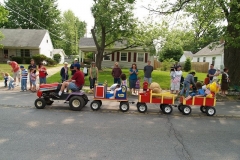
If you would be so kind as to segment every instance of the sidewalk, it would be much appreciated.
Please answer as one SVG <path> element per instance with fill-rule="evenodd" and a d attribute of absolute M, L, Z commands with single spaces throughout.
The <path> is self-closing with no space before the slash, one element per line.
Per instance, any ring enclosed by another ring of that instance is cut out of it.
<path fill-rule="evenodd" d="M 60 72 L 60 71 L 62 67 L 63 66 L 57 66 L 59 67 L 55 67 L 49 68 L 47 70 L 48 76 L 46 77 L 49 77 L 53 75 L 58 72 Z M 21 85 L 20 83 L 18 86 L 15 86 L 14 90 L 19 91 L 20 91 Z M 4 80 L 1 80 L 0 83 L 1 91 L 3 86 L 4 89 Z M 36 81 L 37 88 L 38 88 L 39 82 L 39 78 L 37 78 Z M 29 82 L 29 77 L 28 75 L 27 86 L 29 90 L 29 86 L 30 80 Z M 7 87 L 6 90 L 8 89 Z M 17 83 L 18 85 L 18 82 Z"/>

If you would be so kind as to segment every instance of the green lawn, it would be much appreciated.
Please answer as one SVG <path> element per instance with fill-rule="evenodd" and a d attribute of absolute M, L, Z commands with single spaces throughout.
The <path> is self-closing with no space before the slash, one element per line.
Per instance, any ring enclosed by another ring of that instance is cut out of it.
<path fill-rule="evenodd" d="M 170 83 L 170 72 L 155 70 L 154 70 L 152 74 L 153 82 L 156 82 L 160 84 L 161 88 L 165 89 L 169 89 Z M 103 71 L 99 72 L 99 83 L 104 83 L 105 80 L 107 80 L 108 84 L 108 86 L 111 86 L 113 83 L 113 79 L 111 75 L 111 69 L 106 69 Z M 61 74 L 57 73 L 52 76 L 47 78 L 47 83 L 60 82 L 60 75 Z M 198 81 L 203 81 L 206 76 L 206 73 L 196 73 L 196 77 L 198 77 Z M 143 70 L 139 70 L 139 75 L 142 79 L 141 78 L 141 83 L 143 83 Z M 89 86 L 89 81 L 87 76 L 85 79 L 85 86 Z M 123 69 L 122 71 L 128 76 L 128 69 Z M 185 78 L 188 73 L 186 72 L 185 72 L 183 74 Z"/>
<path fill-rule="evenodd" d="M 10 74 L 12 77 L 12 73 L 11 70 L 12 70 L 10 65 L 6 64 L 0 64 L 0 71 L 1 75 L 0 76 L 0 80 L 3 80 L 2 72 L 6 72 Z M 47 66 L 45 67 L 50 68 L 58 66 L 62 66 L 62 64 L 59 64 L 55 66 Z M 22 65 L 26 68 L 30 65 L 28 64 L 20 64 L 18 65 Z"/>

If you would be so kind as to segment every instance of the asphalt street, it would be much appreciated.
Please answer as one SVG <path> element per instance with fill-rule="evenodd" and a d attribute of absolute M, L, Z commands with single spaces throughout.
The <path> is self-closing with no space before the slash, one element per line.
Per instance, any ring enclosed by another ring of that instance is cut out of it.
<path fill-rule="evenodd" d="M 29 107 L 8 107 L 0 106 L 0 160 L 45 160 L 49 159 L 54 160 L 66 160 L 89 159 L 100 160 L 104 159 L 108 160 L 136 160 L 197 160 L 240 160 L 240 120 L 232 118 L 202 117 L 161 116 L 157 115 L 141 114 L 110 113 L 82 111 L 82 112 L 71 111 L 67 109 L 46 109 L 40 110 Z"/>

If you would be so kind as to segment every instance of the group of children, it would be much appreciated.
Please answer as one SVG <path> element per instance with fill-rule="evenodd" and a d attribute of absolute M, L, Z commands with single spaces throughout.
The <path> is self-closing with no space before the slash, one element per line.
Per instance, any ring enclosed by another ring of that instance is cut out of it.
<path fill-rule="evenodd" d="M 127 79 L 125 74 L 123 74 L 120 76 L 121 80 L 121 84 L 117 84 L 117 83 L 112 85 L 110 88 L 110 89 L 113 93 L 113 96 L 108 99 L 115 99 L 116 95 L 116 92 L 120 90 L 121 88 L 121 86 L 126 86 L 127 88 Z M 141 88 L 140 82 L 141 78 L 139 77 L 138 77 L 136 82 L 135 85 L 135 92 L 133 91 L 132 95 L 137 95 L 139 94 L 140 86 Z M 143 91 L 145 92 L 148 88 L 148 82 L 145 80 L 143 83 Z"/>
<path fill-rule="evenodd" d="M 6 73 L 2 72 L 2 74 L 4 78 L 4 87 L 8 87 L 8 90 L 12 90 L 16 87 L 13 86 L 15 85 L 15 81 L 13 77 L 11 76 L 9 75 L 11 74 L 4 72 Z M 24 66 L 20 66 L 21 72 L 21 92 L 26 91 L 27 91 L 27 85 L 28 73 L 27 69 L 24 68 Z M 30 76 L 29 77 L 31 82 L 33 86 L 31 90 L 32 92 L 36 92 L 36 79 L 38 75 L 36 73 L 34 68 L 32 68 L 31 67 L 29 75 L 30 73 Z"/>

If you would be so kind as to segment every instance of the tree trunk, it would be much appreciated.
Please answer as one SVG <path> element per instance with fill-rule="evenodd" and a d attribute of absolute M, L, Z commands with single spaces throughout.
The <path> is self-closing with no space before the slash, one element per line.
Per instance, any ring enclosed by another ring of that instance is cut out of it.
<path fill-rule="evenodd" d="M 240 79 L 240 38 L 240 31 L 239 27 L 236 27 L 239 25 L 240 21 L 237 15 L 240 11 L 239 7 L 234 3 L 230 3 L 230 13 L 229 11 L 226 17 L 228 22 L 227 30 L 226 35 L 227 33 L 227 37 L 224 48 L 224 64 L 225 66 L 229 71 L 228 75 L 229 73 L 230 83 L 233 85 L 240 85 L 239 83 Z M 237 3 L 239 3 L 239 0 L 238 1 Z"/>
<path fill-rule="evenodd" d="M 102 69 L 102 65 L 101 67 L 102 64 L 103 58 L 103 52 L 104 51 L 100 50 L 96 53 L 96 67 L 100 70 Z"/>
<path fill-rule="evenodd" d="M 236 48 L 232 46 L 227 46 L 227 45 L 225 42 L 226 47 L 224 47 L 224 61 L 225 69 L 226 67 L 229 71 L 230 83 L 233 85 L 240 85 L 239 80 L 240 82 L 240 48 Z"/>

